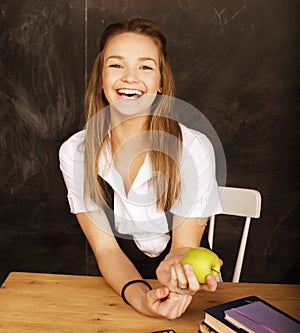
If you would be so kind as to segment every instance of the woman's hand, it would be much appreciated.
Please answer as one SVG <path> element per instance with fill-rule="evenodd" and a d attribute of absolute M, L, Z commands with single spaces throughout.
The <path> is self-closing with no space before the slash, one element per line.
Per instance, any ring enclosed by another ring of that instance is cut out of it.
<path fill-rule="evenodd" d="M 160 264 L 156 271 L 157 278 L 161 284 L 168 287 L 170 291 L 180 294 L 187 294 L 191 295 L 195 294 L 198 290 L 215 291 L 217 287 L 217 280 L 211 275 L 206 276 L 206 284 L 202 284 L 200 285 L 194 272 L 191 266 L 186 264 L 182 266 L 181 261 L 184 254 L 190 249 L 198 247 L 201 241 L 207 222 L 207 218 L 189 218 L 180 216 L 173 214 L 173 225 L 177 227 L 172 229 L 172 243 L 170 252 Z"/>
<path fill-rule="evenodd" d="M 163 317 L 169 319 L 174 319 L 180 317 L 184 313 L 191 302 L 192 296 L 185 294 L 179 294 L 172 292 L 166 287 L 162 287 L 148 291 L 143 297 L 141 306 L 144 311 L 140 311 L 150 316 L 157 317 Z"/>
<path fill-rule="evenodd" d="M 180 260 L 182 256 L 176 255 L 168 255 L 165 260 L 161 262 L 157 269 L 156 273 L 158 280 L 162 285 L 167 286 L 170 291 L 175 293 L 182 294 L 187 294 L 192 295 L 196 293 L 200 288 L 198 281 L 194 272 L 190 265 L 182 265 Z"/>
<path fill-rule="evenodd" d="M 170 291 L 180 294 L 187 294 L 191 295 L 195 294 L 198 290 L 203 290 L 212 292 L 216 290 L 217 286 L 217 282 L 215 278 L 211 275 L 207 275 L 206 280 L 206 284 L 202 284 L 200 285 L 194 272 L 191 266 L 187 264 L 183 265 L 181 263 L 181 256 L 177 255 L 170 255 L 160 264 L 156 272 L 159 282 L 163 285 L 168 287 Z"/>

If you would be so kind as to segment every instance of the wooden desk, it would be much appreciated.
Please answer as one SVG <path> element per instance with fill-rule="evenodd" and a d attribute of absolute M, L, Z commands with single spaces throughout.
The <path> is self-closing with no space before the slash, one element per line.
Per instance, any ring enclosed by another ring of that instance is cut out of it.
<path fill-rule="evenodd" d="M 160 319 L 143 316 L 124 303 L 120 297 L 107 285 L 103 278 L 86 276 L 62 275 L 26 273 L 12 272 L 7 278 L 0 289 L 0 332 L 18 333 L 29 332 L 93 333 L 113 332 L 132 333 L 149 333 L 156 330 L 173 329 L 178 333 L 196 333 L 198 329 L 198 323 L 203 317 L 203 308 L 242 297 L 254 294 L 261 297 L 300 320 L 300 285 L 263 284 L 245 283 L 220 283 L 217 291 L 213 293 L 199 292 L 195 297 L 187 312 L 180 318 L 173 320 Z M 155 280 L 148 281 L 154 286 L 158 284 Z"/>

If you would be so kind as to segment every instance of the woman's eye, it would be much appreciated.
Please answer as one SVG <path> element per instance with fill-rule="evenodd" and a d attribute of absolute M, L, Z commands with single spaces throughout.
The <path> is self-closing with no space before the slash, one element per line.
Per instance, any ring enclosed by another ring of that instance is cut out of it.
<path fill-rule="evenodd" d="M 142 68 L 140 69 L 145 70 L 153 70 L 153 68 L 149 66 L 145 65 L 140 67 Z"/>
<path fill-rule="evenodd" d="M 109 67 L 112 68 L 116 68 L 118 69 L 122 68 L 120 64 L 110 64 Z"/>

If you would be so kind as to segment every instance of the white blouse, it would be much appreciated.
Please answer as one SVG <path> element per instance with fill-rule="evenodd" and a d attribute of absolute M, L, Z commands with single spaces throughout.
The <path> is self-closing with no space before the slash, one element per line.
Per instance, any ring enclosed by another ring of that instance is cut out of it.
<path fill-rule="evenodd" d="M 109 150 L 105 156 L 100 157 L 98 174 L 114 189 L 114 205 L 115 227 L 118 232 L 125 235 L 132 235 L 137 247 L 150 257 L 156 257 L 164 250 L 170 238 L 168 231 L 168 225 L 165 213 L 156 209 L 155 174 L 152 173 L 150 159 L 147 155 L 126 197 L 126 195 L 122 178 L 114 166 L 111 154 Z M 213 147 L 207 137 L 198 131 L 190 129 L 181 124 L 183 139 L 182 159 L 180 164 L 181 180 L 181 195 L 169 212 L 184 217 L 208 217 L 222 212 L 221 204 L 215 174 L 215 159 Z M 85 138 L 85 130 L 76 133 L 63 143 L 59 152 L 60 166 L 67 189 L 67 194 L 71 212 L 75 214 L 82 212 L 90 212 L 100 209 L 90 198 L 84 198 L 84 153 L 81 145 Z"/>

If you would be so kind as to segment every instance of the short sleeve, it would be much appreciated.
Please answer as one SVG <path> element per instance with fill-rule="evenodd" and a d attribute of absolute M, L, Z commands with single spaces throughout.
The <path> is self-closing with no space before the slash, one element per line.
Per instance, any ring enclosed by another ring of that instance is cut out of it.
<path fill-rule="evenodd" d="M 207 137 L 200 132 L 183 127 L 183 146 L 181 166 L 181 195 L 171 210 L 172 213 L 180 216 L 189 217 L 208 217 L 222 212 L 222 207 L 219 194 L 218 186 L 215 173 L 215 157 L 213 147 Z"/>
<path fill-rule="evenodd" d="M 67 196 L 70 208 L 71 213 L 77 214 L 77 213 L 97 210 L 98 206 L 92 200 L 88 198 L 84 198 L 84 154 L 82 146 L 82 143 L 84 139 L 85 131 L 82 131 L 75 134 L 62 144 L 59 151 L 59 156 L 60 166 L 67 190 Z"/>

